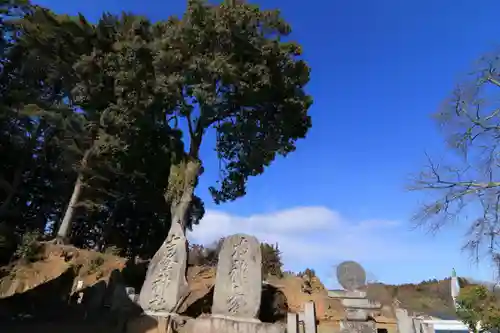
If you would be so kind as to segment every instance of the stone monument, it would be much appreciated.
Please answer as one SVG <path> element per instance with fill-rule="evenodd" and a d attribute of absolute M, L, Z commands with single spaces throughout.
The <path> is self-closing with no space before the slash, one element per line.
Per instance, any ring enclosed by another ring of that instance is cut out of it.
<path fill-rule="evenodd" d="M 241 234 L 237 234 L 226 238 L 222 246 L 219 256 L 215 285 L 212 309 L 212 314 L 218 316 L 223 316 L 250 319 L 256 319 L 258 315 L 260 307 L 262 288 L 262 258 L 260 244 L 255 237 Z"/>
<path fill-rule="evenodd" d="M 341 298 L 341 302 L 345 310 L 345 320 L 341 322 L 341 329 L 346 332 L 365 333 L 371 333 L 376 332 L 374 321 L 369 321 L 368 318 L 370 311 L 376 310 L 381 308 L 381 304 L 369 301 L 366 296 L 366 292 L 359 290 L 366 285 L 366 273 L 362 266 L 356 262 L 352 261 L 344 261 L 337 268 L 337 279 L 345 291 Z"/>
<path fill-rule="evenodd" d="M 177 223 L 173 223 L 168 234 L 167 238 L 153 257 L 150 262 L 144 283 L 139 296 L 139 304 L 146 314 L 158 316 L 168 316 L 175 312 L 179 302 L 188 291 L 188 287 L 186 279 L 187 249 L 187 241 L 181 225 Z"/>
<path fill-rule="evenodd" d="M 262 289 L 262 258 L 260 244 L 255 237 L 242 234 L 226 237 L 220 251 L 215 283 L 211 317 L 205 318 L 197 318 L 189 322 L 186 328 L 188 332 L 221 333 L 285 333 L 286 327 L 282 324 L 263 323 L 258 320 L 258 316 L 260 308 Z"/>

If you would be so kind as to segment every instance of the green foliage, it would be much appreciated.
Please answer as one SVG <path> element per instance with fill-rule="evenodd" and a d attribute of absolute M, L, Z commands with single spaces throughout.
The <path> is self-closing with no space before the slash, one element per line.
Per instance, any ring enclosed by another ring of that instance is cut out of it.
<path fill-rule="evenodd" d="M 150 98 L 139 90 L 143 86 L 134 83 L 146 82 L 147 71 L 134 63 L 148 64 L 141 59 L 129 64 L 140 51 L 136 49 L 136 43 L 140 43 L 135 28 L 140 19 L 133 16 L 116 17 L 104 15 L 97 25 L 90 25 L 82 16 L 77 20 L 64 16 L 58 16 L 38 6 L 19 24 L 23 32 L 10 52 L 12 58 L 28 59 L 33 66 L 27 68 L 23 62 L 9 61 L 4 77 L 5 91 L 20 91 L 16 99 L 32 102 L 32 113 L 24 118 L 24 127 L 5 129 L 5 138 L 13 143 L 27 141 L 23 146 L 13 146 L 1 155 L 9 158 L 0 173 L 11 177 L 4 182 L 10 187 L 0 213 L 11 226 L 24 215 L 24 220 L 40 222 L 34 228 L 56 232 L 72 192 L 77 173 L 83 176 L 83 190 L 77 201 L 76 210 L 70 219 L 74 224 L 71 236 L 72 243 L 82 247 L 98 247 L 103 250 L 110 243 L 124 249 L 124 254 L 150 256 L 157 250 L 169 228 L 170 212 L 162 196 L 169 177 L 170 162 L 179 146 L 180 133 L 149 116 L 141 103 Z M 203 216 L 203 204 L 199 199 L 190 216 L 194 225 Z M 33 75 L 37 77 L 32 86 L 20 80 Z M 13 130 L 18 130 L 20 140 L 12 140 Z M 28 177 L 16 182 L 16 175 L 25 173 Z M 125 81 L 120 75 L 132 75 L 134 80 Z M 55 44 L 62 52 L 51 52 Z M 24 135 L 27 131 L 36 133 L 28 137 Z M 30 89 L 36 93 L 25 96 Z M 130 69 L 135 69 L 139 73 L 129 73 Z M 133 98 L 142 94 L 143 100 Z M 12 94 L 3 95 L 12 100 Z M 35 219 L 25 215 L 33 213 Z M 150 87 L 146 86 L 142 88 L 147 92 Z M 9 192 L 16 195 L 10 199 Z M 48 220 L 57 221 L 48 225 Z M 34 138 L 32 144 L 27 138 Z"/>
<path fill-rule="evenodd" d="M 307 268 L 302 272 L 300 272 L 296 275 L 300 277 L 306 276 L 309 280 L 310 279 L 316 276 L 316 274 L 314 270 L 309 268 Z"/>
<path fill-rule="evenodd" d="M 88 274 L 92 274 L 98 272 L 100 267 L 105 263 L 105 259 L 100 255 L 99 255 L 94 258 L 91 259 L 88 268 Z"/>
<path fill-rule="evenodd" d="M 201 0 L 189 1 L 185 16 L 156 22 L 131 14 L 114 15 L 104 14 L 93 24 L 83 16 L 58 15 L 42 7 L 11 1 L 0 3 L 0 25 L 2 32 L 0 69 L 0 219 L 18 238 L 26 232 L 35 230 L 54 236 L 67 236 L 75 246 L 104 250 L 112 245 L 122 250 L 121 255 L 151 257 L 161 244 L 170 227 L 173 209 L 181 197 L 188 203 L 181 214 L 188 229 L 197 224 L 205 213 L 203 201 L 193 193 L 204 167 L 198 153 L 205 133 L 210 129 L 216 132 L 215 150 L 220 161 L 221 182 L 210 189 L 216 203 L 232 200 L 244 195 L 248 177 L 259 175 L 278 156 L 284 156 L 295 150 L 296 141 L 306 136 L 312 122 L 307 113 L 312 101 L 303 89 L 309 80 L 309 68 L 300 57 L 301 51 L 298 45 L 281 41 L 292 30 L 277 11 L 266 11 L 245 3 L 213 5 Z M 204 252 L 202 260 L 212 265 L 217 261 L 220 244 Z M 281 269 L 277 248 L 269 262 L 271 274 L 277 274 Z"/>
<path fill-rule="evenodd" d="M 37 231 L 31 231 L 33 232 L 28 232 L 23 235 L 21 240 L 14 254 L 16 258 L 21 259 L 28 261 L 32 261 L 36 259 L 39 254 L 42 247 L 39 241 L 41 237 L 40 233 Z"/>
<path fill-rule="evenodd" d="M 198 244 L 191 244 L 189 247 L 189 265 L 198 266 L 206 266 L 215 267 L 218 262 L 218 257 L 224 241 L 224 238 L 222 238 L 210 246 L 206 247 Z M 265 243 L 261 243 L 262 265 L 262 269 L 263 277 L 270 275 L 276 276 L 281 278 L 283 276 L 281 254 L 277 244 L 273 245 Z"/>
<path fill-rule="evenodd" d="M 107 247 L 106 248 L 104 252 L 106 254 L 117 256 L 119 256 L 121 253 L 122 252 L 121 249 L 116 246 L 112 245 Z"/>
<path fill-rule="evenodd" d="M 220 160 L 220 182 L 210 189 L 216 203 L 233 200 L 244 195 L 248 177 L 262 174 L 265 167 L 270 165 L 277 155 L 286 155 L 295 150 L 295 141 L 304 137 L 312 124 L 307 112 L 312 103 L 311 97 L 305 93 L 304 87 L 309 81 L 309 69 L 305 62 L 298 58 L 301 54 L 300 45 L 281 40 L 291 32 L 291 28 L 280 15 L 279 11 L 265 11 L 244 2 L 229 4 L 214 5 L 202 0 L 189 0 L 186 14 L 179 20 L 172 20 L 160 25 L 161 29 L 174 31 L 159 44 L 161 57 L 157 60 L 163 62 L 175 56 L 183 66 L 172 69 L 166 81 L 175 83 L 182 88 L 177 90 L 179 107 L 169 112 L 175 120 L 185 120 L 189 129 L 190 144 L 188 154 L 197 159 L 203 135 L 209 127 L 216 130 L 216 142 L 215 149 Z M 172 51 L 172 45 L 182 45 L 182 49 Z"/>
<path fill-rule="evenodd" d="M 457 314 L 462 321 L 467 325 L 472 332 L 485 332 L 500 329 L 500 308 L 496 297 L 484 286 L 478 285 L 480 286 L 470 286 L 462 289 L 457 300 Z"/>
<path fill-rule="evenodd" d="M 216 242 L 207 247 L 197 244 L 189 244 L 189 253 L 188 264 L 195 266 L 206 266 L 213 267 L 217 266 L 219 254 L 221 250 L 224 239 L 223 237 Z"/>
<path fill-rule="evenodd" d="M 282 267 L 283 265 L 281 258 L 281 253 L 277 245 L 279 244 L 273 245 L 266 243 L 261 243 L 262 263 L 262 271 L 264 276 L 271 275 L 276 276 L 281 278 L 283 275 Z"/>

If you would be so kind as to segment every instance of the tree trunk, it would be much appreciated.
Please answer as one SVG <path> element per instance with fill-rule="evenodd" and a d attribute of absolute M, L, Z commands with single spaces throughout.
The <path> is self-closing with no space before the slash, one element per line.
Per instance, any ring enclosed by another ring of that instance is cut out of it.
<path fill-rule="evenodd" d="M 82 188 L 83 178 L 81 174 L 79 174 L 75 183 L 72 195 L 67 208 L 64 215 L 61 225 L 59 227 L 57 234 L 57 238 L 64 242 L 68 239 L 71 229 L 71 223 L 76 209 L 76 205 L 79 200 Z"/>
<path fill-rule="evenodd" d="M 73 192 L 66 210 L 61 224 L 59 227 L 56 238 L 56 241 L 66 243 L 70 235 L 72 221 L 76 210 L 76 206 L 79 202 L 82 190 L 83 182 L 83 175 L 80 169 L 74 187 Z M 82 168 L 86 167 L 90 154 L 91 148 L 85 152 L 82 161 Z"/>
<path fill-rule="evenodd" d="M 188 211 L 194 195 L 194 191 L 196 183 L 201 167 L 200 163 L 197 161 L 188 161 L 182 175 L 182 188 L 179 189 L 179 193 L 178 197 L 171 201 L 171 208 L 172 224 L 176 223 L 181 226 L 184 233 L 185 233 L 187 224 L 188 215 Z"/>

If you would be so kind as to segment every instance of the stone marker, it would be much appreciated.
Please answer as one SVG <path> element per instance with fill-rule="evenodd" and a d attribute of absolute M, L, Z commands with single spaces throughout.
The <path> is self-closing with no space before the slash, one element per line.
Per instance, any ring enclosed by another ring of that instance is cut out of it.
<path fill-rule="evenodd" d="M 396 309 L 395 311 L 397 322 L 398 328 L 398 332 L 403 333 L 414 333 L 414 328 L 412 319 L 408 314 L 408 312 L 404 309 Z"/>
<path fill-rule="evenodd" d="M 305 332 L 308 333 L 317 333 L 316 320 L 316 313 L 315 306 L 314 302 L 306 302 L 304 305 L 304 322 Z"/>
<path fill-rule="evenodd" d="M 83 280 L 79 280 L 77 281 L 76 290 L 77 292 L 81 291 L 82 288 L 83 290 L 84 282 Z"/>
<path fill-rule="evenodd" d="M 298 325 L 298 314 L 294 313 L 288 313 L 287 316 L 287 333 L 298 333 L 299 326 Z"/>
<path fill-rule="evenodd" d="M 413 328 L 415 333 L 423 333 L 422 331 L 423 321 L 421 319 L 417 318 L 414 318 L 412 319 L 414 328 Z"/>
<path fill-rule="evenodd" d="M 369 314 L 367 310 L 363 309 L 349 308 L 345 308 L 345 312 L 346 318 L 347 320 L 358 321 L 364 321 L 368 320 L 368 316 Z"/>
<path fill-rule="evenodd" d="M 209 317 L 201 318 L 199 317 L 195 319 L 188 320 L 185 326 L 183 332 L 196 333 L 286 333 L 286 325 L 279 323 L 269 323 L 249 321 L 245 319 L 239 320 L 226 319 L 221 317 Z"/>
<path fill-rule="evenodd" d="M 382 304 L 378 302 L 369 300 L 368 298 L 346 298 L 341 300 L 341 302 L 342 306 L 346 308 L 363 309 L 380 309 L 382 306 Z"/>
<path fill-rule="evenodd" d="M 144 283 L 139 296 L 139 303 L 143 310 L 149 314 L 168 315 L 174 311 L 177 304 L 187 291 L 187 282 L 185 277 L 187 260 L 187 240 L 180 224 L 174 223 L 172 225 L 167 238 L 150 262 Z"/>
<path fill-rule="evenodd" d="M 341 324 L 342 332 L 349 333 L 376 333 L 376 327 L 374 322 L 372 321 L 342 321 Z"/>
<path fill-rule="evenodd" d="M 241 234 L 237 234 L 227 237 L 224 241 L 219 255 L 214 292 L 212 310 L 212 314 L 216 316 L 245 318 L 251 320 L 256 320 L 260 307 L 262 288 L 262 258 L 260 244 L 256 238 L 252 236 Z"/>

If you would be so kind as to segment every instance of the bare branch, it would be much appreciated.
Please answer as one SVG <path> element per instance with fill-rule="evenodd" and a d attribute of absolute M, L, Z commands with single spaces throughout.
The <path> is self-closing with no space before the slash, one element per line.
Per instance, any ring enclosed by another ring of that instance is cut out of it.
<path fill-rule="evenodd" d="M 426 227 L 431 231 L 435 232 L 445 225 L 461 220 L 469 223 L 466 242 L 463 248 L 471 253 L 476 261 L 485 254 L 493 258 L 498 251 L 497 239 L 500 232 L 500 153 L 499 149 L 500 139 L 500 99 L 496 100 L 495 96 L 500 93 L 500 77 L 497 72 L 494 61 L 483 60 L 485 66 L 473 75 L 473 80 L 456 88 L 437 114 L 437 118 L 451 148 L 459 153 L 459 159 L 454 158 L 451 162 L 443 165 L 435 163 L 427 154 L 427 165 L 415 180 L 410 190 L 424 190 L 435 198 L 423 206 L 413 218 L 417 225 Z M 466 213 L 478 214 L 471 219 Z"/>

